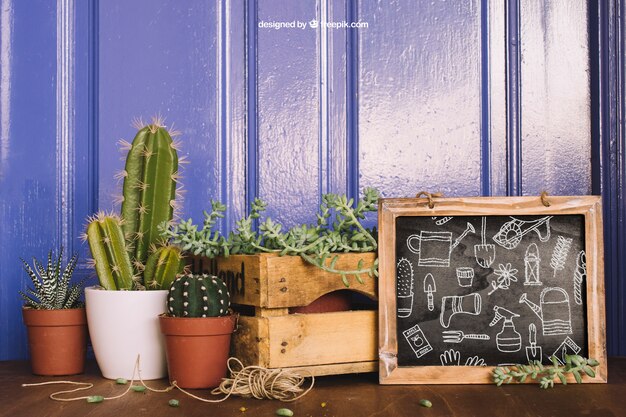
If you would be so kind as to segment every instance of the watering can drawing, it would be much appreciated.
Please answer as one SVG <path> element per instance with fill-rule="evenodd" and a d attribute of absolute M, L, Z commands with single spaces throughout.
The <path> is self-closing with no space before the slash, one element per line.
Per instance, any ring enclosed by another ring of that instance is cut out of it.
<path fill-rule="evenodd" d="M 419 255 L 418 264 L 420 266 L 445 267 L 449 267 L 450 263 L 450 257 L 452 250 L 458 246 L 461 241 L 467 234 L 476 232 L 473 226 L 469 221 L 465 230 L 453 243 L 451 232 L 442 232 L 422 231 L 418 234 L 410 235 L 407 240 L 407 247 L 413 253 Z M 418 241 L 417 248 L 412 242 Z"/>
<path fill-rule="evenodd" d="M 542 320 L 543 336 L 572 334 L 570 304 L 569 297 L 566 291 L 558 287 L 545 288 L 541 293 L 540 298 L 540 307 L 527 299 L 527 293 L 523 293 L 518 302 L 527 304 L 535 314 Z"/>

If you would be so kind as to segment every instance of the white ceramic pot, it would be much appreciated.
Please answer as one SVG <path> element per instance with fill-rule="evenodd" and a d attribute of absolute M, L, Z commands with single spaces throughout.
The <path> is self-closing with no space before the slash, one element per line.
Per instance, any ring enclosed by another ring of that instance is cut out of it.
<path fill-rule="evenodd" d="M 90 337 L 98 365 L 103 376 L 110 379 L 124 378 L 131 380 L 137 356 L 140 355 L 140 369 L 142 379 L 147 380 L 164 378 L 167 374 L 167 368 L 163 337 L 160 331 L 158 318 L 166 309 L 167 290 L 131 291 L 110 291 L 94 287 L 85 288 L 86 311 Z"/>

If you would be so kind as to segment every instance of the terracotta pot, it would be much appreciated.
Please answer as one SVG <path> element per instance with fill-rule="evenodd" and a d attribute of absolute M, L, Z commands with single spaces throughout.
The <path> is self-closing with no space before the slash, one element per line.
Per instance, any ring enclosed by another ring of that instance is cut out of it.
<path fill-rule="evenodd" d="M 341 290 L 339 291 L 335 291 L 324 295 L 318 298 L 308 305 L 299 307 L 295 307 L 289 308 L 289 314 L 311 314 L 335 312 L 348 311 L 351 309 L 351 292 L 346 290 Z"/>
<path fill-rule="evenodd" d="M 97 363 L 103 376 L 108 379 L 125 378 L 129 380 L 133 377 L 133 372 L 138 355 L 140 355 L 140 368 L 142 380 L 150 380 L 164 378 L 167 372 L 163 337 L 160 332 L 157 316 L 165 312 L 168 290 L 126 291 L 105 290 L 98 287 L 87 287 L 85 291 L 89 331 Z"/>
<path fill-rule="evenodd" d="M 231 336 L 234 330 L 236 321 L 236 315 L 232 315 L 220 317 L 190 318 L 170 317 L 162 314 L 159 318 L 161 330 L 165 336 L 167 361 L 170 382 L 174 381 L 182 388 L 210 388 L 218 386 L 226 375 Z"/>
<path fill-rule="evenodd" d="M 85 308 L 54 310 L 38 310 L 30 308 L 23 308 L 22 312 L 25 325 L 27 326 L 32 372 L 37 375 L 53 376 L 62 375 L 71 375 L 83 373 L 85 359 L 87 335 Z"/>

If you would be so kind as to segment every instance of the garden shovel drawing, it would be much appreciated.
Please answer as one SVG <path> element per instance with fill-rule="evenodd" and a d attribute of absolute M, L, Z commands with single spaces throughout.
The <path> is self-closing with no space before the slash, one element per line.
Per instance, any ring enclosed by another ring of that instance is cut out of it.
<path fill-rule="evenodd" d="M 427 303 L 429 312 L 434 310 L 434 300 L 433 293 L 436 292 L 436 284 L 433 275 L 429 272 L 424 279 L 424 291 L 427 295 Z"/>
<path fill-rule="evenodd" d="M 536 361 L 542 361 L 542 346 L 537 346 L 536 339 L 536 332 L 537 332 L 535 324 L 531 323 L 529 326 L 529 340 L 530 346 L 526 346 L 526 355 L 529 363 Z"/>
<path fill-rule="evenodd" d="M 486 217 L 482 217 L 482 224 L 481 233 L 482 243 L 474 246 L 475 253 L 475 257 L 478 264 L 483 268 L 489 268 L 495 260 L 495 244 L 486 244 Z"/>

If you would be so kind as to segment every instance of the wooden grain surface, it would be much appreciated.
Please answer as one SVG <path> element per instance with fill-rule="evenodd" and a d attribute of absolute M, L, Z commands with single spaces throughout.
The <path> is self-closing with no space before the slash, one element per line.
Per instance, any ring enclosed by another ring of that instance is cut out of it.
<path fill-rule="evenodd" d="M 307 262 L 298 256 L 282 256 L 272 253 L 261 253 L 252 255 L 232 255 L 228 257 L 220 257 L 210 260 L 197 255 L 190 258 L 193 273 L 215 273 L 228 283 L 232 303 L 267 308 L 280 308 L 305 306 L 321 296 L 330 292 L 347 289 L 338 274 L 329 273 Z M 325 262 L 329 265 L 334 256 L 339 256 L 335 268 L 346 271 L 357 269 L 358 262 L 363 259 L 364 267 L 371 266 L 376 259 L 376 254 L 372 252 L 363 253 L 342 253 L 334 254 Z M 354 275 L 349 275 L 350 290 L 363 294 L 374 300 L 377 298 L 377 281 L 365 274 L 360 274 L 361 284 Z"/>
<path fill-rule="evenodd" d="M 88 404 L 83 401 L 60 403 L 50 400 L 47 395 L 59 389 L 55 387 L 21 387 L 22 383 L 43 382 L 54 378 L 32 376 L 26 362 L 0 362 L 0 417 L 41 416 L 51 417 L 64 416 L 148 416 L 153 417 L 170 416 L 238 416 L 274 416 L 277 408 L 287 407 L 294 411 L 294 417 L 395 416 L 445 416 L 449 417 L 498 416 L 514 417 L 529 416 L 591 416 L 598 417 L 626 415 L 626 357 L 609 358 L 609 384 L 593 384 L 561 386 L 545 391 L 533 385 L 508 386 L 499 388 L 491 385 L 385 386 L 378 385 L 376 373 L 321 377 L 316 379 L 314 388 L 306 397 L 287 405 L 276 401 L 233 398 L 218 404 L 205 404 L 186 397 L 181 392 L 159 393 L 132 393 L 120 399 L 96 404 Z M 92 382 L 95 386 L 89 394 L 113 395 L 124 389 L 111 381 L 101 378 L 94 363 L 90 363 L 86 374 L 69 378 L 55 378 Z M 421 398 L 429 399 L 433 405 L 429 410 L 418 405 Z M 180 407 L 175 409 L 168 406 L 168 399 L 180 399 Z M 165 387 L 165 381 L 154 381 L 149 384 L 157 387 Z M 195 390 L 198 395 L 209 396 L 206 390 Z M 239 410 L 245 406 L 245 413 Z"/>
<path fill-rule="evenodd" d="M 245 363 L 272 368 L 294 368 L 305 369 L 315 375 L 326 375 L 332 372 L 343 373 L 375 370 L 370 366 L 378 360 L 376 330 L 377 322 L 376 311 L 364 310 L 318 314 L 286 314 L 282 316 L 258 317 L 241 316 L 239 320 L 239 330 L 234 334 L 233 353 Z"/>

